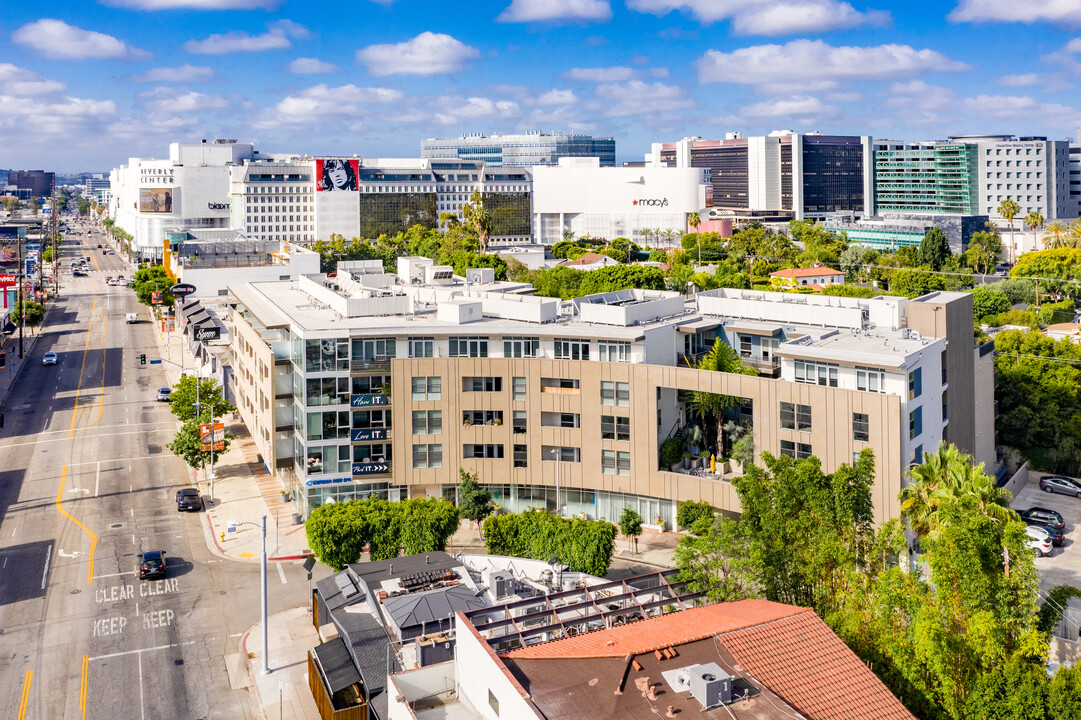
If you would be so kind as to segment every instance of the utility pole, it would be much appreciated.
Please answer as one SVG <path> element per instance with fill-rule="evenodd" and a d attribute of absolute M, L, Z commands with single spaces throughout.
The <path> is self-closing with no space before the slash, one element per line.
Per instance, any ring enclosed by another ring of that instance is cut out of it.
<path fill-rule="evenodd" d="M 23 336 L 24 320 L 26 311 L 25 306 L 25 269 L 23 257 L 23 236 L 19 234 L 18 249 L 19 253 L 18 282 L 18 302 L 17 306 L 19 309 L 19 359 L 24 358 L 23 345 Z"/>
<path fill-rule="evenodd" d="M 54 292 L 54 300 L 59 294 L 59 271 L 58 242 L 58 213 L 56 189 L 54 184 L 52 200 L 52 243 L 51 245 L 52 249 Z"/>

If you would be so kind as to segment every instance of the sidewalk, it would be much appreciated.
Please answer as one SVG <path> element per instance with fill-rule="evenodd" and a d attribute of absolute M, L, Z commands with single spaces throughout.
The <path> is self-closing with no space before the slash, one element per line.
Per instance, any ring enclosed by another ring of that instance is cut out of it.
<path fill-rule="evenodd" d="M 320 716 L 307 681 L 307 652 L 321 642 L 306 607 L 299 607 L 268 616 L 270 656 L 270 674 L 263 674 L 262 625 L 258 623 L 250 628 L 240 641 L 240 654 L 225 656 L 230 683 L 233 689 L 249 688 L 255 716 L 276 720 L 319 720 Z"/>
<path fill-rule="evenodd" d="M 223 558 L 240 561 L 259 562 L 262 550 L 262 536 L 259 526 L 263 515 L 267 516 L 266 548 L 269 561 L 294 560 L 310 555 L 304 525 L 293 525 L 294 508 L 292 504 L 284 502 L 280 493 L 281 483 L 269 473 L 258 458 L 258 451 L 247 429 L 237 415 L 223 420 L 227 432 L 236 435 L 227 451 L 215 457 L 215 466 L 212 502 L 208 467 L 200 471 L 188 470 L 192 484 L 199 489 L 204 499 L 203 532 L 209 551 Z M 162 366 L 169 384 L 174 386 L 180 376 L 180 366 L 168 359 L 168 333 L 163 333 L 158 325 L 156 336 L 163 359 Z M 232 522 L 242 523 L 231 534 L 227 528 Z"/>
<path fill-rule="evenodd" d="M 50 314 L 58 299 L 54 298 L 46 305 L 46 313 L 41 325 L 36 328 L 24 328 L 23 345 L 23 358 L 19 359 L 19 346 L 18 331 L 11 335 L 3 345 L 3 350 L 6 354 L 6 367 L 0 371 L 0 411 L 6 408 L 6 401 L 11 388 L 15 386 L 23 368 L 31 358 L 38 337 L 46 330 Z"/>

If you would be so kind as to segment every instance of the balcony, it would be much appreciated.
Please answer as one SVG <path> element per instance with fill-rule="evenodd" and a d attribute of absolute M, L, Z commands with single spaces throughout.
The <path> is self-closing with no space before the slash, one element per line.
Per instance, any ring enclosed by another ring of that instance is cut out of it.
<path fill-rule="evenodd" d="M 354 373 L 379 371 L 385 372 L 390 370 L 391 362 L 390 358 L 384 358 L 380 359 L 353 359 L 350 363 L 350 372 Z"/>
<path fill-rule="evenodd" d="M 765 357 L 740 354 L 740 358 L 743 363 L 765 373 L 775 374 L 779 373 L 781 366 L 781 362 L 780 358 L 776 356 L 770 357 Z"/>

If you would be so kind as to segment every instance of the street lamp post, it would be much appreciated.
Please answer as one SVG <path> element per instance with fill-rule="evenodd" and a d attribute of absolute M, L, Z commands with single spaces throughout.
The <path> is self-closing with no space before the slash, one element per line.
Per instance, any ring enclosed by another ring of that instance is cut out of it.
<path fill-rule="evenodd" d="M 556 505 L 557 515 L 561 517 L 563 515 L 560 503 L 560 471 L 561 449 L 560 447 L 554 447 L 553 452 L 556 462 L 556 480 L 555 484 L 556 496 Z"/>
<path fill-rule="evenodd" d="M 241 521 L 232 523 L 233 527 L 244 525 L 252 525 L 261 528 L 262 536 L 261 569 L 261 608 L 263 663 L 262 674 L 270 674 L 269 663 L 267 601 L 267 557 L 266 544 L 267 532 L 266 527 L 267 517 L 264 513 L 259 524 L 249 521 Z"/>

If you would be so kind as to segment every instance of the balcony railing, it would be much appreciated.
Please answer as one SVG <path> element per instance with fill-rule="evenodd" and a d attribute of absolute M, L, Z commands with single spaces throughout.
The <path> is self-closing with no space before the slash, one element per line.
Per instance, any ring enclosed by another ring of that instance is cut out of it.
<path fill-rule="evenodd" d="M 350 363 L 350 372 L 389 371 L 391 364 L 390 359 L 353 359 Z"/>

